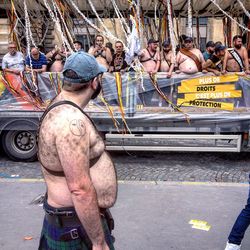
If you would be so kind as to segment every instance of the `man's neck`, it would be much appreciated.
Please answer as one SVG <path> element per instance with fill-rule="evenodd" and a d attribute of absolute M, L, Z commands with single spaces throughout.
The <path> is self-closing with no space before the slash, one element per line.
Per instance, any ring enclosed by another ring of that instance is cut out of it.
<path fill-rule="evenodd" d="M 168 51 L 164 51 L 163 49 L 163 53 L 167 56 L 171 51 L 172 50 Z"/>
<path fill-rule="evenodd" d="M 66 100 L 74 102 L 76 104 L 83 109 L 87 105 L 90 100 L 90 98 L 86 92 L 79 93 L 77 94 L 74 92 L 73 92 L 62 90 L 59 96 L 59 101 L 62 100 Z"/>
<path fill-rule="evenodd" d="M 240 51 L 242 47 L 242 45 L 240 48 L 234 47 L 235 50 Z"/>
<path fill-rule="evenodd" d="M 148 51 L 152 54 L 153 54 L 157 51 L 152 50 L 151 48 L 147 48 Z"/>

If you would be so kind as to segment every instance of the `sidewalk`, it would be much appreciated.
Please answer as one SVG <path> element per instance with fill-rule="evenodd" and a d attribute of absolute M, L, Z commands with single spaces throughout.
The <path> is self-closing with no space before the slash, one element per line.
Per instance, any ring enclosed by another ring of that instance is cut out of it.
<path fill-rule="evenodd" d="M 116 204 L 112 211 L 115 221 L 115 233 L 116 241 L 115 245 L 117 250 L 166 250 L 223 250 L 227 239 L 228 234 L 236 217 L 245 204 L 248 192 L 248 184 L 242 184 L 192 183 L 178 183 L 162 182 L 158 183 L 150 182 L 119 182 L 119 188 L 118 199 Z M 5 250 L 33 250 L 37 249 L 43 216 L 42 206 L 32 205 L 28 203 L 35 197 L 45 191 L 45 186 L 43 182 L 31 180 L 16 180 L 0 179 L 0 195 L 1 199 L 0 216 L 1 225 L 0 230 L 0 249 Z M 207 221 L 211 226 L 210 231 L 205 231 L 197 229 L 193 229 L 188 222 L 193 219 Z M 250 250 L 250 241 L 249 232 L 247 232 L 241 249 L 246 250 Z M 24 240 L 24 236 L 32 236 L 32 240 Z"/>

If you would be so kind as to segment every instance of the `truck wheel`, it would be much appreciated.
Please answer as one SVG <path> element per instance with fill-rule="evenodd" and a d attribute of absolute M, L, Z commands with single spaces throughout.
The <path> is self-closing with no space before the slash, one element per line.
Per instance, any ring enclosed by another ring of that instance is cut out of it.
<path fill-rule="evenodd" d="M 3 148 L 8 157 L 16 161 L 32 161 L 36 160 L 37 156 L 36 135 L 34 131 L 20 131 L 11 130 L 3 132 L 2 139 Z"/>

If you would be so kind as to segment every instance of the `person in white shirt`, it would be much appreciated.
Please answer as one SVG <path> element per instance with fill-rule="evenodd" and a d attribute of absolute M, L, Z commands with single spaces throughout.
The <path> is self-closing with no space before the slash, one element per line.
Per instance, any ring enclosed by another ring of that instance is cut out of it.
<path fill-rule="evenodd" d="M 15 74 L 19 74 L 20 72 L 24 71 L 24 57 L 22 53 L 18 51 L 17 52 L 17 47 L 16 43 L 12 42 L 11 42 L 8 44 L 8 48 L 9 52 L 5 55 L 4 56 L 2 60 L 2 68 L 4 72 L 10 72 Z"/>

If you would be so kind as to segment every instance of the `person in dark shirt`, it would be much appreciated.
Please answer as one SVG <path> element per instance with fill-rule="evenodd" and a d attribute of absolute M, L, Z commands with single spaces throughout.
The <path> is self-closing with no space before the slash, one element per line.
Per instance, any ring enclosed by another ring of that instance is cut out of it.
<path fill-rule="evenodd" d="M 214 53 L 215 47 L 215 45 L 213 41 L 208 41 L 206 45 L 206 50 L 203 54 L 204 60 L 206 61 L 211 58 Z"/>
<path fill-rule="evenodd" d="M 206 70 L 210 72 L 212 72 L 216 75 L 220 75 L 222 70 L 222 65 L 223 59 L 225 55 L 226 51 L 226 47 L 222 45 L 217 45 L 215 48 L 215 54 L 210 58 L 202 65 L 204 70 Z"/>
<path fill-rule="evenodd" d="M 110 62 L 109 72 L 122 72 L 126 71 L 126 70 L 128 66 L 127 62 L 125 60 L 125 53 L 123 43 L 121 41 L 117 41 L 115 44 L 115 49 L 116 53 L 113 55 L 111 63 Z"/>
<path fill-rule="evenodd" d="M 32 69 L 32 70 L 38 73 L 46 72 L 47 68 L 47 61 L 46 56 L 42 53 L 40 52 L 38 48 L 32 48 L 31 50 L 30 57 L 29 55 L 27 56 L 25 61 L 26 67 L 26 71 L 31 71 L 31 67 Z M 32 64 L 32 68 L 31 66 Z"/>

